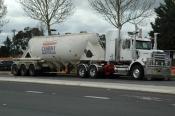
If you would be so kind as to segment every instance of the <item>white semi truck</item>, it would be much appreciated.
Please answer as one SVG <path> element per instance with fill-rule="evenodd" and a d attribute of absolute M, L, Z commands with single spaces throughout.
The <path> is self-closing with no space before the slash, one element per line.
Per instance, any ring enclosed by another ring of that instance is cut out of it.
<path fill-rule="evenodd" d="M 146 38 L 139 37 L 135 35 L 126 37 L 122 36 L 120 42 L 117 37 L 118 37 L 117 32 L 113 31 L 109 31 L 105 36 L 106 38 L 105 47 L 98 34 L 94 33 L 85 33 L 62 35 L 57 35 L 45 37 L 34 37 L 29 41 L 28 48 L 21 58 L 17 58 L 12 66 L 11 71 L 13 75 L 18 75 L 25 76 L 27 75 L 32 76 L 39 75 L 42 73 L 54 73 L 66 70 L 66 73 L 70 73 L 72 69 L 77 69 L 77 76 L 84 78 L 88 77 L 92 78 L 96 78 L 101 75 L 102 76 L 109 76 L 114 74 L 123 75 L 128 75 L 135 79 L 139 79 L 155 77 L 168 79 L 170 73 L 170 69 L 171 63 L 170 58 L 163 50 L 152 49 L 151 40 Z M 119 59 L 116 59 L 117 52 L 119 52 Z M 117 46 L 114 44 L 121 45 L 116 47 Z M 117 44 L 118 41 L 120 44 Z"/>

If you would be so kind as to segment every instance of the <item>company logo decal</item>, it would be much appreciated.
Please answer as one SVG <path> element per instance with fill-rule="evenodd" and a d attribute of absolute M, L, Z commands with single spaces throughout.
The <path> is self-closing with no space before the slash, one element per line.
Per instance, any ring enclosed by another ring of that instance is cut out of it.
<path fill-rule="evenodd" d="M 42 54 L 56 54 L 56 48 L 55 50 L 56 46 L 56 43 L 58 42 L 54 41 L 46 41 L 44 42 L 43 43 L 42 50 Z"/>

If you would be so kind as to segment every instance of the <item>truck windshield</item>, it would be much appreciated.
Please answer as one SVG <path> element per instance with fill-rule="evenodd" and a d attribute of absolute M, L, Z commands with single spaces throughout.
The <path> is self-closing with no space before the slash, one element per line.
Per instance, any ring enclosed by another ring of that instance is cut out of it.
<path fill-rule="evenodd" d="M 149 41 L 136 41 L 136 49 L 141 49 L 150 50 L 151 48 L 151 42 Z"/>

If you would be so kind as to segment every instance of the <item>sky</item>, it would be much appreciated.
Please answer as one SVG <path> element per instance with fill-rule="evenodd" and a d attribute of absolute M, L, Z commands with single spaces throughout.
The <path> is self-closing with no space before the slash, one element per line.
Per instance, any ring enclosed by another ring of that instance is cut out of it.
<path fill-rule="evenodd" d="M 57 31 L 58 32 L 62 34 L 68 32 L 74 33 L 78 33 L 81 31 L 93 32 L 103 34 L 110 30 L 114 30 L 115 28 L 105 20 L 104 19 L 101 15 L 95 12 L 89 5 L 88 0 L 72 0 L 75 6 L 74 13 L 66 20 L 63 23 L 52 26 L 52 28 L 56 29 Z M 2 28 L 0 30 L 2 30 L 2 32 L 0 34 L 0 43 L 3 43 L 7 36 L 12 37 L 13 35 L 12 31 L 14 28 L 17 32 L 24 29 L 26 27 L 39 27 L 40 24 L 39 21 L 31 19 L 31 18 L 27 16 L 18 2 L 18 0 L 4 0 L 5 4 L 7 7 L 8 12 L 5 18 L 9 20 L 9 23 L 7 24 Z M 142 24 L 140 26 L 143 30 L 145 36 L 147 36 L 147 34 L 151 29 L 150 22 L 154 22 L 155 18 L 155 16 L 152 16 L 152 17 L 145 19 L 147 20 Z M 123 31 L 134 31 L 134 25 L 129 24 L 125 24 L 123 28 Z M 160 0 L 156 0 L 159 2 L 157 3 L 158 5 Z"/>

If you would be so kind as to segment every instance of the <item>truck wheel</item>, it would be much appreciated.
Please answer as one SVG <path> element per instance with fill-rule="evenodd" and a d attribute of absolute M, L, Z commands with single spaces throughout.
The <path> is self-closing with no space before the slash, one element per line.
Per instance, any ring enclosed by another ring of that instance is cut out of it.
<path fill-rule="evenodd" d="M 77 70 L 77 72 L 78 76 L 82 78 L 86 78 L 87 76 L 87 74 L 86 67 L 82 65 L 80 65 Z"/>
<path fill-rule="evenodd" d="M 18 76 L 19 75 L 19 71 L 17 65 L 15 63 L 13 66 L 12 64 L 11 72 L 14 76 Z"/>
<path fill-rule="evenodd" d="M 131 70 L 131 74 L 132 78 L 137 79 L 143 79 L 144 75 L 144 72 L 142 67 L 138 65 L 136 65 L 132 67 Z"/>
<path fill-rule="evenodd" d="M 97 78 L 98 74 L 97 68 L 94 66 L 90 66 L 89 70 L 89 74 L 90 78 Z"/>
<path fill-rule="evenodd" d="M 29 68 L 29 76 L 35 76 L 36 74 L 35 68 L 34 65 L 30 65 Z"/>
<path fill-rule="evenodd" d="M 22 76 L 26 76 L 27 74 L 27 69 L 25 65 L 21 65 L 20 70 L 20 75 Z"/>

